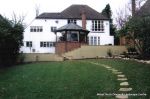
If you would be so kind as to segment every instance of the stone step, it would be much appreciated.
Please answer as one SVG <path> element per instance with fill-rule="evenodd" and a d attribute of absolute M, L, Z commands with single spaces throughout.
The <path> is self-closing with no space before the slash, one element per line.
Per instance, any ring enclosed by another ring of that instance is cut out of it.
<path fill-rule="evenodd" d="M 105 67 L 105 68 L 110 69 L 112 67 L 107 67 L 109 66 Z"/>
<path fill-rule="evenodd" d="M 126 81 L 128 79 L 126 78 L 119 78 L 116 80 L 122 81 Z"/>
<path fill-rule="evenodd" d="M 114 72 L 118 72 L 119 71 L 115 69 L 111 70 Z"/>
<path fill-rule="evenodd" d="M 126 76 L 122 74 L 119 75 L 116 75 L 120 78 L 124 78 Z"/>
<path fill-rule="evenodd" d="M 124 82 L 120 83 L 120 86 L 129 86 L 129 83 L 127 82 Z"/>
<path fill-rule="evenodd" d="M 132 88 L 120 88 L 119 91 L 124 92 L 128 92 L 132 90 Z"/>

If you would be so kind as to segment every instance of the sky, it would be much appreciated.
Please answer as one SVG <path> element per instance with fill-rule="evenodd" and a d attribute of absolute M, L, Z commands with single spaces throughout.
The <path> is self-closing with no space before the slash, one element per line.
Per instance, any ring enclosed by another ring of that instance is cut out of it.
<path fill-rule="evenodd" d="M 15 13 L 17 17 L 24 16 L 25 16 L 24 24 L 28 24 L 36 17 L 35 10 L 37 6 L 39 8 L 39 12 L 40 14 L 44 12 L 60 12 L 68 7 L 73 4 L 85 4 L 91 7 L 97 11 L 100 12 L 105 8 L 106 4 L 110 4 L 113 14 L 113 18 L 117 17 L 116 16 L 116 11 L 117 13 L 118 9 L 122 9 L 124 8 L 126 4 L 128 4 L 130 0 L 0 0 L 0 14 L 10 19 L 12 19 L 13 13 Z"/>

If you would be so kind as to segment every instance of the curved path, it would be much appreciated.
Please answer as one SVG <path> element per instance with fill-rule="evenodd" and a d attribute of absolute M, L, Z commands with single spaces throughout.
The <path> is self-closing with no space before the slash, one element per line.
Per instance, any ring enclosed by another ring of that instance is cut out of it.
<path fill-rule="evenodd" d="M 128 99 L 128 95 L 126 95 L 126 93 L 131 91 L 132 89 L 133 88 L 129 87 L 128 79 L 127 79 L 126 75 L 122 74 L 124 73 L 108 65 L 98 63 L 94 62 L 89 62 L 92 64 L 104 67 L 105 68 L 110 71 L 117 76 L 117 77 L 116 81 L 117 79 L 120 83 L 119 87 L 120 85 L 120 89 L 117 91 L 120 93 L 122 93 L 115 96 L 117 99 Z"/>

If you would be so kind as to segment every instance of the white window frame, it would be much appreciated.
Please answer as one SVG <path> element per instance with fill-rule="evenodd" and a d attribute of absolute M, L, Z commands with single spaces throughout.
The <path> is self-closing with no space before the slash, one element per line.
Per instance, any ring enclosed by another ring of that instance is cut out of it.
<path fill-rule="evenodd" d="M 32 47 L 32 41 L 26 41 L 26 47 Z"/>
<path fill-rule="evenodd" d="M 104 32 L 104 21 L 102 20 L 92 20 L 92 26 L 91 31 L 96 32 Z"/>
<path fill-rule="evenodd" d="M 30 26 L 30 32 L 43 32 L 43 26 Z"/>
<path fill-rule="evenodd" d="M 57 27 L 55 26 L 51 26 L 51 32 L 55 32 L 53 31 L 57 30 Z"/>
<path fill-rule="evenodd" d="M 77 24 L 77 20 L 75 19 L 68 19 L 67 23 L 68 21 L 68 24 L 71 23 Z"/>
<path fill-rule="evenodd" d="M 55 45 L 55 43 L 54 42 L 42 41 L 40 43 L 40 47 L 43 48 L 47 48 L 56 46 Z"/>

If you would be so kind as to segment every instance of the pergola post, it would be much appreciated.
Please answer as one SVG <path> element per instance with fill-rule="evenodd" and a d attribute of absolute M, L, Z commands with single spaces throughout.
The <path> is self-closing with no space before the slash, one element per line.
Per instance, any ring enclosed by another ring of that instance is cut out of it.
<path fill-rule="evenodd" d="M 80 31 L 76 34 L 78 34 L 78 42 L 80 42 Z"/>

